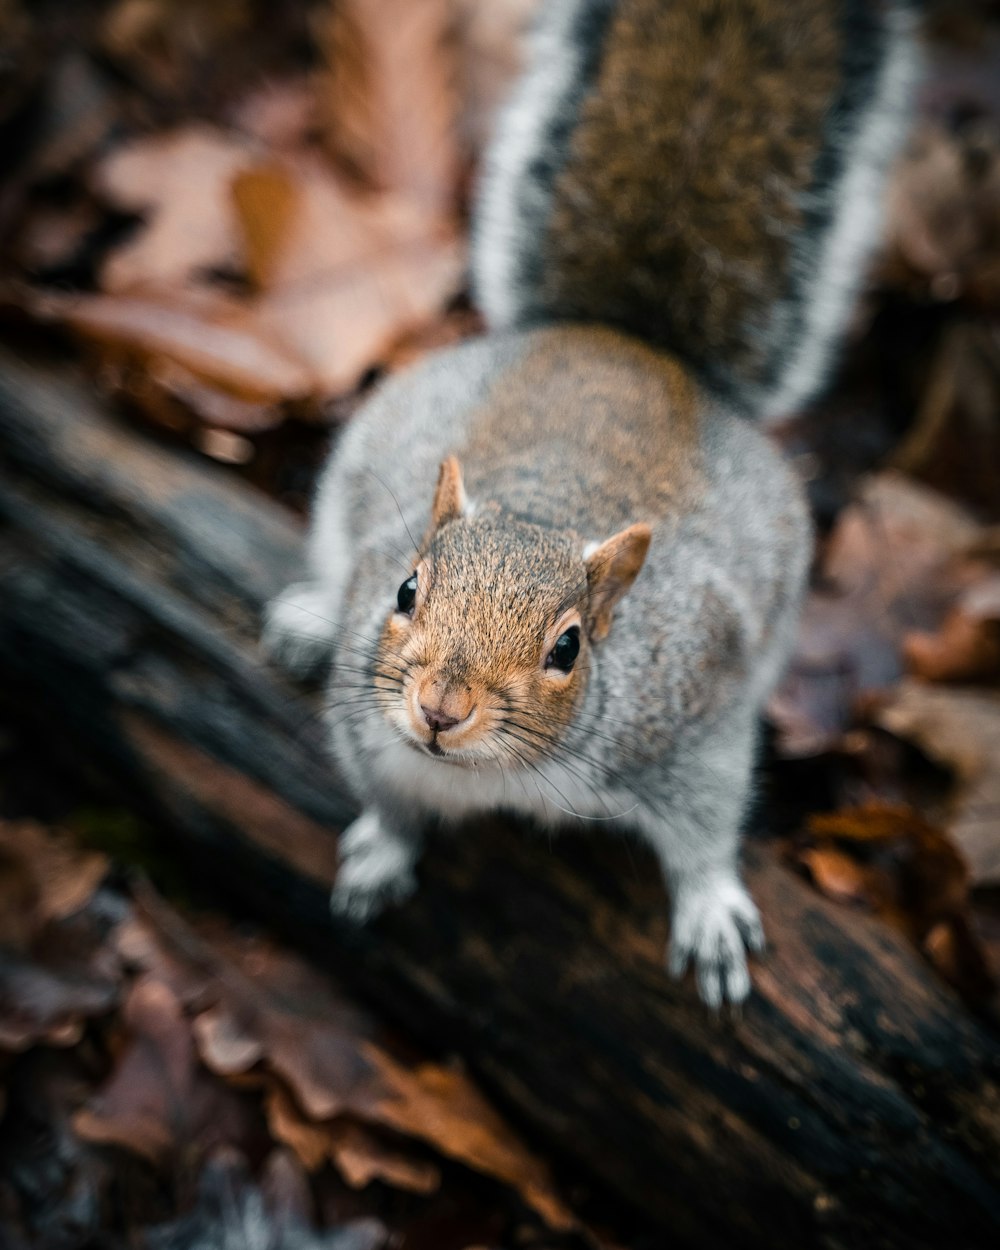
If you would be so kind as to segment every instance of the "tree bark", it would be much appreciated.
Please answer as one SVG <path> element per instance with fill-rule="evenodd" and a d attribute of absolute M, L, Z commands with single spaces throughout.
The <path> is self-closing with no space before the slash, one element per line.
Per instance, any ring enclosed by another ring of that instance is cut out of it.
<path fill-rule="evenodd" d="M 352 814 L 324 755 L 316 702 L 261 661 L 255 643 L 262 604 L 296 575 L 301 534 L 282 510 L 214 467 L 160 446 L 107 415 L 77 381 L 46 376 L 6 357 L 0 360 L 0 665 L 6 698 L 81 766 L 97 771 L 151 817 L 193 867 L 342 973 L 411 1033 L 440 1050 L 458 1051 L 503 1104 L 562 1160 L 583 1170 L 657 1236 L 654 1243 L 682 1247 L 995 1247 L 1000 1241 L 1000 1048 L 988 1025 L 971 1016 L 897 935 L 878 922 L 824 901 L 787 870 L 766 842 L 748 847 L 748 876 L 769 933 L 770 950 L 754 969 L 755 993 L 738 1020 L 717 1020 L 663 971 L 667 903 L 650 857 L 607 837 L 544 840 L 495 819 L 430 839 L 417 897 L 361 932 L 333 926 L 325 901 L 335 869 L 335 832 Z"/>

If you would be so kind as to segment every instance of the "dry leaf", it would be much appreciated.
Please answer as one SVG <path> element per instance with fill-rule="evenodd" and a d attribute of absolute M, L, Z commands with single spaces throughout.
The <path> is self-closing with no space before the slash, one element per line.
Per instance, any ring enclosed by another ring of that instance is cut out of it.
<path fill-rule="evenodd" d="M 189 99 L 196 89 L 196 80 L 205 68 L 231 47 L 233 38 L 254 22 L 257 14 L 250 0 L 214 0 L 210 5 L 198 0 L 118 0 L 104 17 L 101 34 L 101 43 L 105 54 L 125 67 L 127 73 L 137 81 L 150 84 L 155 94 L 176 93 L 181 99 Z"/>
<path fill-rule="evenodd" d="M 868 875 L 855 858 L 830 846 L 807 847 L 796 853 L 797 860 L 805 866 L 821 892 L 839 901 L 863 901 L 873 908 L 878 904 Z"/>
<path fill-rule="evenodd" d="M 318 87 L 328 149 L 363 173 L 373 189 L 401 193 L 430 222 L 454 218 L 457 183 L 456 115 L 458 110 L 456 45 L 453 37 L 454 7 L 450 0 L 377 0 L 341 0 L 327 9 L 318 25 L 318 38 L 328 69 Z"/>
<path fill-rule="evenodd" d="M 391 195 L 365 196 L 349 192 L 315 159 L 260 166 L 236 183 L 237 209 L 261 292 L 246 311 L 243 323 L 252 333 L 282 346 L 311 368 L 317 391 L 330 396 L 353 388 L 368 369 L 385 358 L 396 339 L 436 315 L 459 286 L 465 261 L 454 229 L 431 220 L 405 200 Z M 270 229 L 273 205 L 280 204 L 284 233 Z"/>
<path fill-rule="evenodd" d="M 436 1191 L 440 1185 L 440 1171 L 428 1161 L 411 1157 L 399 1150 L 390 1148 L 380 1136 L 362 1124 L 344 1120 L 332 1127 L 332 1157 L 338 1169 L 348 1184 L 355 1188 L 363 1188 L 374 1180 L 379 1180 L 396 1188 L 419 1194 L 427 1194 Z"/>
<path fill-rule="evenodd" d="M 118 1000 L 118 961 L 105 942 L 108 925 L 93 898 L 109 868 L 104 855 L 81 851 L 34 822 L 0 823 L 0 1049 L 20 1053 L 40 1043 L 62 1047 L 77 1043 L 87 1020 L 108 1013 Z"/>
<path fill-rule="evenodd" d="M 270 80 L 255 86 L 232 107 L 230 114 L 234 128 L 243 134 L 250 136 L 268 150 L 284 154 L 307 146 L 317 125 L 315 92 L 303 78 L 283 78 Z"/>
<path fill-rule="evenodd" d="M 335 1165 L 347 1183 L 355 1188 L 363 1188 L 373 1180 L 381 1180 L 396 1188 L 423 1194 L 434 1192 L 440 1185 L 440 1170 L 427 1160 L 388 1144 L 385 1139 L 360 1123 L 342 1118 L 333 1121 L 317 1122 L 306 1119 L 281 1083 L 271 1083 L 265 1099 L 265 1108 L 270 1129 L 275 1138 L 291 1148 L 302 1164 L 312 1172 L 329 1160 Z"/>
<path fill-rule="evenodd" d="M 296 182 L 284 167 L 274 164 L 243 168 L 231 179 L 230 188 L 243 241 L 246 265 L 249 276 L 259 289 L 265 289 L 275 281 L 277 259 L 287 251 L 288 236 L 294 219 L 299 211 L 300 193 Z"/>
<path fill-rule="evenodd" d="M 888 247 L 884 267 L 886 279 L 897 286 L 908 285 L 945 301 L 966 297 L 995 308 L 1000 292 L 1000 233 L 996 227 L 1000 216 L 1000 133 L 995 122 L 985 118 L 954 133 L 934 121 L 924 120 L 905 158 L 898 162 L 888 191 Z"/>
<path fill-rule="evenodd" d="M 118 209 L 141 213 L 147 218 L 145 227 L 110 254 L 101 274 L 101 288 L 109 294 L 183 287 L 202 279 L 206 270 L 237 267 L 241 262 L 240 239 L 230 189 L 235 176 L 260 156 L 255 146 L 243 138 L 233 137 L 207 125 L 195 124 L 182 129 L 140 139 L 113 151 L 94 171 L 94 188 Z"/>
<path fill-rule="evenodd" d="M 901 683 L 889 696 L 878 702 L 871 716 L 874 723 L 896 736 L 917 746 L 930 758 L 953 771 L 957 781 L 946 830 L 969 864 L 973 884 L 1000 884 L 1000 695 L 975 688 L 952 688 L 931 686 L 912 680 Z"/>
<path fill-rule="evenodd" d="M 779 747 L 786 756 L 803 756 L 831 748 L 852 721 L 856 699 L 866 691 L 889 685 L 903 673 L 903 636 L 918 630 L 936 629 L 959 594 L 983 576 L 983 567 L 969 563 L 965 554 L 982 530 L 964 509 L 931 490 L 890 471 L 868 478 L 855 503 L 845 509 L 823 553 L 815 587 L 809 594 L 801 620 L 797 648 L 787 676 L 771 703 L 770 715 L 779 730 Z"/>
<path fill-rule="evenodd" d="M 31 881 L 30 894 L 33 900 L 33 923 L 39 928 L 48 921 L 67 918 L 85 906 L 107 873 L 109 865 L 106 857 L 98 852 L 80 850 L 36 822 L 23 821 L 15 823 L 0 822 L 0 849 L 8 866 L 0 868 L 0 883 L 8 873 L 16 871 Z"/>
<path fill-rule="evenodd" d="M 123 1014 L 129 1040 L 106 1084 L 74 1118 L 74 1128 L 85 1140 L 114 1144 L 137 1153 L 155 1165 L 164 1166 L 178 1151 L 193 1148 L 203 1155 L 224 1142 L 242 1142 L 250 1136 L 251 1107 L 237 1092 L 209 1075 L 199 1064 L 190 1025 L 179 999 L 167 985 L 146 974 L 130 990 Z"/>
<path fill-rule="evenodd" d="M 338 995 L 329 979 L 266 940 L 235 937 L 230 931 L 206 925 L 197 938 L 147 890 L 143 893 L 143 911 L 174 958 L 195 963 L 201 977 L 214 968 L 216 1002 L 196 1015 L 193 1032 L 202 1061 L 212 1071 L 232 1079 L 277 1077 L 293 1098 L 297 1113 L 316 1126 L 341 1116 L 418 1139 L 451 1159 L 515 1188 L 554 1229 L 575 1227 L 575 1221 L 556 1193 L 546 1165 L 522 1144 L 464 1074 L 431 1063 L 411 1068 L 393 1057 L 381 1042 L 371 1018 Z M 311 1159 L 321 1143 L 301 1128 L 294 1135 L 285 1116 L 286 1139 Z"/>
<path fill-rule="evenodd" d="M 252 403 L 273 404 L 312 395 L 335 395 L 352 389 L 369 369 L 386 358 L 399 338 L 424 326 L 459 287 L 465 260 L 455 227 L 401 194 L 362 195 L 348 190 L 316 156 L 262 160 L 252 146 L 195 128 L 138 144 L 108 161 L 102 172 L 104 191 L 121 206 L 149 208 L 149 224 L 108 258 L 104 286 L 120 294 L 37 301 L 40 313 L 66 318 L 73 328 L 109 348 L 137 352 L 156 368 L 163 360 L 182 367 L 201 381 Z M 245 266 L 258 289 L 253 299 L 239 300 L 197 284 L 205 270 Z"/>
<path fill-rule="evenodd" d="M 114 351 L 133 353 L 151 369 L 161 368 L 164 361 L 179 365 L 196 378 L 248 402 L 267 404 L 308 396 L 315 387 L 315 379 L 309 367 L 246 318 L 241 308 L 220 296 L 209 298 L 163 292 L 141 296 L 80 296 L 67 300 L 45 300 L 50 312 L 60 311 L 63 318 L 77 333 Z"/>
<path fill-rule="evenodd" d="M 108 1014 L 118 1002 L 118 982 L 97 949 L 99 938 L 91 931 L 79 932 L 77 925 L 49 932 L 49 945 L 56 949 L 34 956 L 0 949 L 0 1051 L 20 1053 L 40 1044 L 57 1047 L 73 1046 L 81 1040 L 86 1021 Z"/>
<path fill-rule="evenodd" d="M 140 369 L 130 370 L 125 367 L 120 388 L 138 402 L 155 419 L 162 419 L 164 424 L 186 428 L 180 414 L 195 414 L 206 426 L 248 434 L 260 433 L 280 424 L 284 414 L 279 404 L 246 399 L 206 382 L 176 361 L 162 356 L 146 360 Z"/>
<path fill-rule="evenodd" d="M 958 604 L 948 615 L 936 633 L 912 633 L 905 638 L 904 647 L 908 668 L 916 675 L 930 681 L 1000 683 L 1000 575 L 993 575 L 974 586 L 962 596 Z"/>
<path fill-rule="evenodd" d="M 893 456 L 894 466 L 963 501 L 985 518 L 1000 519 L 1000 339 L 995 324 L 979 316 L 951 317 L 940 337 L 919 390 L 919 404 L 908 434 Z"/>
<path fill-rule="evenodd" d="M 459 1071 L 436 1064 L 424 1064 L 415 1069 L 406 1068 L 384 1053 L 379 1056 L 380 1074 L 388 1089 L 378 1092 L 368 1112 L 376 1120 L 429 1142 L 446 1156 L 511 1185 L 555 1230 L 568 1230 L 576 1226 L 576 1220 L 554 1192 L 548 1170 L 541 1160 L 529 1154 L 467 1077 Z M 374 1058 L 371 1045 L 365 1051 Z"/>
<path fill-rule="evenodd" d="M 970 998 L 981 1000 L 993 994 L 998 985 L 969 923 L 969 872 L 946 832 L 906 806 L 872 802 L 858 807 L 814 815 L 807 820 L 807 843 L 794 849 L 793 858 L 807 868 L 819 890 L 841 901 L 861 902 L 904 933 L 949 982 Z"/>

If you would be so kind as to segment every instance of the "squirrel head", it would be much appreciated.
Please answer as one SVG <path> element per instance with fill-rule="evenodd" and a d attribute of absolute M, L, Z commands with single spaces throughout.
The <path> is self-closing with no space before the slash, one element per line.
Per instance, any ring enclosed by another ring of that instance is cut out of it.
<path fill-rule="evenodd" d="M 574 532 L 560 532 L 507 514 L 494 504 L 473 508 L 467 500 L 457 459 L 450 457 L 442 464 L 425 546 L 413 572 L 396 590 L 386 588 L 390 605 L 373 664 L 378 701 L 391 724 L 413 747 L 456 764 L 512 766 L 545 755 L 560 739 L 586 686 L 593 644 L 608 635 L 615 605 L 639 573 L 650 542 L 650 526 L 638 523 L 589 548 Z"/>

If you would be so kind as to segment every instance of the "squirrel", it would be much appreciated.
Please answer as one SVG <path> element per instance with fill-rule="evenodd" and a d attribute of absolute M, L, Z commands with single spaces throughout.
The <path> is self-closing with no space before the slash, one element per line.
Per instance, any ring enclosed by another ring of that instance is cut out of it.
<path fill-rule="evenodd" d="M 691 967 L 707 1004 L 740 1003 L 751 991 L 746 952 L 763 948 L 762 920 L 738 873 L 739 834 L 750 800 L 760 713 L 792 649 L 813 540 L 800 485 L 753 420 L 801 406 L 823 383 L 876 237 L 885 171 L 905 135 L 906 106 L 919 62 L 909 4 L 884 0 L 545 0 L 535 33 L 533 58 L 498 127 L 473 215 L 473 283 L 488 326 L 483 337 L 440 352 L 386 381 L 344 432 L 319 483 L 308 547 L 309 576 L 271 605 L 264 644 L 293 668 L 329 660 L 328 723 L 333 756 L 362 810 L 341 838 L 341 863 L 331 899 L 335 912 L 361 922 L 414 889 L 423 828 L 502 808 L 548 828 L 570 825 L 638 834 L 657 852 L 672 901 L 669 970 L 679 976 Z"/>

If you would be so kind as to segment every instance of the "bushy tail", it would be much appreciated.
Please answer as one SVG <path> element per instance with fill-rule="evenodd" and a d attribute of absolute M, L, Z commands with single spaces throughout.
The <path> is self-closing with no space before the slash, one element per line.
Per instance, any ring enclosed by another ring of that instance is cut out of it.
<path fill-rule="evenodd" d="M 891 0 L 542 0 L 532 62 L 501 123 L 478 204 L 474 268 L 480 301 L 493 327 L 559 320 L 598 321 L 620 327 L 684 359 L 704 383 L 753 414 L 791 411 L 821 384 L 844 326 L 878 228 L 885 171 L 904 134 L 907 105 L 917 66 L 909 5 Z"/>

